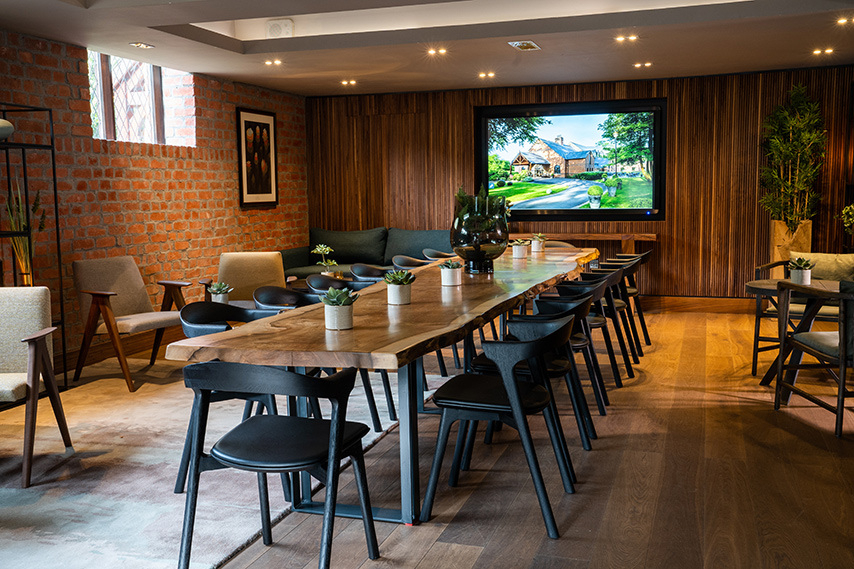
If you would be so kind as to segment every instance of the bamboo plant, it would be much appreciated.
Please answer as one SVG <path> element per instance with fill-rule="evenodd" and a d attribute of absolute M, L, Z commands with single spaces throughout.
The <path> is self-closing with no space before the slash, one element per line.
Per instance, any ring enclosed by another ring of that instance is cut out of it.
<path fill-rule="evenodd" d="M 793 234 L 800 223 L 815 216 L 819 195 L 814 188 L 814 184 L 819 175 L 825 153 L 826 135 L 819 103 L 808 98 L 805 86 L 796 86 L 790 91 L 788 104 L 777 106 L 763 123 L 763 139 L 762 146 L 768 162 L 760 171 L 760 183 L 765 192 L 759 201 L 771 215 L 771 219 L 783 221 Z"/>

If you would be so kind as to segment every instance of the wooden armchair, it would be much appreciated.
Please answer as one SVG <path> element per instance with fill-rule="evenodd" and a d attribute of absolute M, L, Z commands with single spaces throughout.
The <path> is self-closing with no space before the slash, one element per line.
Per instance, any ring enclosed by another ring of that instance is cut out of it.
<path fill-rule="evenodd" d="M 263 286 L 270 286 L 287 287 L 289 282 L 296 280 L 296 277 L 285 277 L 281 253 L 277 251 L 271 252 L 227 252 L 221 254 L 216 282 L 224 282 L 234 288 L 229 294 L 229 303 L 246 308 L 254 308 L 253 294 L 256 289 Z M 205 296 L 205 301 L 210 301 L 211 297 L 207 287 L 214 281 L 210 278 L 204 278 L 198 282 L 204 286 Z"/>
<path fill-rule="evenodd" d="M 120 336 L 156 329 L 150 364 L 154 364 L 166 327 L 181 325 L 178 311 L 185 305 L 182 289 L 192 283 L 179 281 L 157 281 L 165 289 L 160 311 L 154 310 L 140 272 L 133 257 L 124 256 L 111 258 L 74 261 L 72 265 L 74 280 L 80 303 L 81 315 L 86 314 L 83 341 L 80 350 L 73 380 L 78 381 L 93 338 L 96 334 L 108 334 L 110 338 L 129 390 L 135 391 Z"/>
<path fill-rule="evenodd" d="M 30 487 L 36 422 L 41 377 L 48 395 L 66 450 L 73 449 L 52 366 L 52 346 L 49 341 L 50 335 L 56 328 L 51 326 L 50 293 L 47 287 L 0 287 L 0 313 L 3 317 L 3 325 L 0 329 L 0 401 L 18 401 L 26 398 L 23 458 L 22 487 Z"/>

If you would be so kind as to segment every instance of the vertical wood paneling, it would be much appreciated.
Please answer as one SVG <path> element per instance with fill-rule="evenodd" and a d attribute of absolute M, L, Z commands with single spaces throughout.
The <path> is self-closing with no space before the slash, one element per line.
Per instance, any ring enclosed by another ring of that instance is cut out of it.
<path fill-rule="evenodd" d="M 642 81 L 520 87 L 461 91 L 318 98 L 307 100 L 309 143 L 309 216 L 311 225 L 337 229 L 364 229 L 381 225 L 413 229 L 450 227 L 454 193 L 459 186 L 474 192 L 474 107 L 488 105 L 609 100 L 613 99 L 667 97 L 667 218 L 663 221 L 635 222 L 549 222 L 516 224 L 513 230 L 563 233 L 632 232 L 659 234 L 648 276 L 642 277 L 641 287 L 650 294 L 727 297 L 744 296 L 743 284 L 752 278 L 754 267 L 768 260 L 769 216 L 758 206 L 761 122 L 774 106 L 783 102 L 792 84 L 804 84 L 822 105 L 828 136 L 826 163 L 818 187 L 822 196 L 820 211 L 814 221 L 813 250 L 840 253 L 844 241 L 841 225 L 836 217 L 846 202 L 845 183 L 853 151 L 850 146 L 852 66 L 722 76 Z M 603 253 L 611 247 L 602 243 Z"/>

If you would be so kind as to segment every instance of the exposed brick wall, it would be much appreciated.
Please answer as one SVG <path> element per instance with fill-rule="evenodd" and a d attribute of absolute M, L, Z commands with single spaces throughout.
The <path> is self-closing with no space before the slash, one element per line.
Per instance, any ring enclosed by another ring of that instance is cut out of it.
<path fill-rule="evenodd" d="M 68 346 L 71 351 L 78 348 L 82 329 L 70 265 L 76 259 L 126 255 L 135 256 L 154 301 L 160 302 L 160 291 L 155 282 L 162 279 L 195 281 L 203 277 L 215 275 L 220 252 L 240 250 L 276 250 L 308 244 L 308 228 L 304 99 L 294 95 L 197 75 L 182 87 L 182 96 L 195 101 L 195 114 L 172 117 L 174 129 L 195 128 L 196 147 L 150 145 L 92 139 L 86 49 L 0 30 L 0 102 L 49 107 L 54 111 L 59 209 Z M 276 113 L 279 201 L 275 208 L 240 209 L 238 191 L 235 110 L 237 105 Z M 47 229 L 35 235 L 35 283 L 51 285 L 58 306 L 58 284 L 54 267 L 53 199 L 47 191 L 41 193 L 48 212 Z M 46 156 L 27 163 L 32 190 L 50 188 Z M 43 139 L 44 126 L 27 118 L 12 119 L 20 131 L 15 141 Z M 12 281 L 8 269 L 11 259 L 7 245 L 2 247 L 7 285 Z M 190 299 L 201 298 L 201 287 L 196 284 L 187 294 Z M 0 171 L 0 187 L 6 189 L 6 171 Z"/>

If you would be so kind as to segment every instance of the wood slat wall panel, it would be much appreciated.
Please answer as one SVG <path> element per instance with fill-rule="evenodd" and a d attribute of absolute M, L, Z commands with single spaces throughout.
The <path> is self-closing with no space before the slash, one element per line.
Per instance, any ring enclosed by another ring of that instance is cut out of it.
<path fill-rule="evenodd" d="M 754 267 L 768 260 L 769 216 L 758 206 L 761 122 L 774 106 L 784 101 L 790 86 L 803 83 L 822 105 L 828 136 L 826 165 L 817 186 L 823 196 L 819 214 L 814 220 L 813 251 L 841 252 L 845 238 L 836 216 L 846 202 L 845 185 L 851 160 L 851 98 L 854 67 L 848 66 L 746 74 L 644 81 L 518 87 L 460 91 L 317 98 L 307 99 L 307 121 L 310 147 L 309 216 L 311 225 L 335 229 L 364 229 L 382 225 L 413 229 L 450 227 L 453 213 L 453 194 L 459 186 L 474 192 L 474 106 L 663 97 L 668 99 L 667 148 L 667 218 L 663 221 L 635 222 L 551 222 L 514 224 L 513 232 L 594 233 L 656 233 L 659 237 L 648 271 L 641 275 L 640 285 L 644 292 L 655 295 L 745 297 L 743 283 L 752 278 Z"/>

